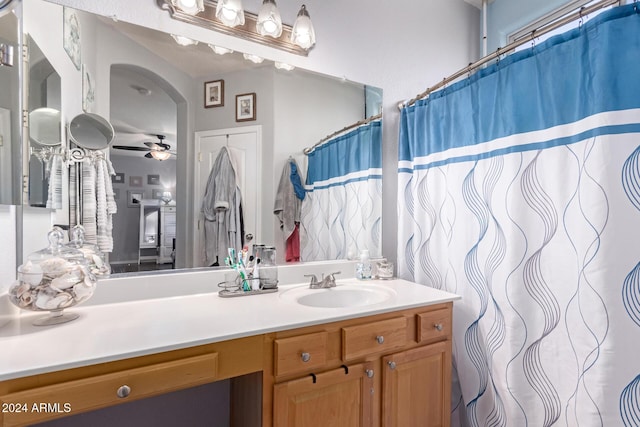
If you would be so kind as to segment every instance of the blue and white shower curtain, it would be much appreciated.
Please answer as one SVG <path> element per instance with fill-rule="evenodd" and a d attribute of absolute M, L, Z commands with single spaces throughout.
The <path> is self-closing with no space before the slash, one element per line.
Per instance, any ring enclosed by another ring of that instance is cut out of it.
<path fill-rule="evenodd" d="M 355 257 L 364 249 L 368 249 L 372 257 L 381 257 L 381 213 L 382 209 L 381 186 L 382 171 L 381 148 L 381 121 L 377 119 L 348 133 L 328 141 L 309 154 L 306 187 L 307 194 L 301 206 L 301 261 L 342 259 Z"/>
<path fill-rule="evenodd" d="M 640 76 L 640 17 L 632 4 L 608 11 L 585 25 L 504 60 L 403 110 L 400 129 L 398 263 L 400 277 L 462 295 L 454 304 L 453 371 L 457 373 L 452 402 L 452 424 L 479 426 L 640 426 Z"/>

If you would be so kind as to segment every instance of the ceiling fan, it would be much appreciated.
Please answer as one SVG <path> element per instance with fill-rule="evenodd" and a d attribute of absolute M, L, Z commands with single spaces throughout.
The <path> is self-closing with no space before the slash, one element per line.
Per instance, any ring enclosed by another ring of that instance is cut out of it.
<path fill-rule="evenodd" d="M 143 142 L 147 147 L 124 145 L 115 145 L 111 148 L 122 150 L 137 151 L 147 151 L 144 157 L 149 158 L 155 159 L 161 161 L 165 160 L 171 157 L 171 155 L 176 155 L 175 151 L 170 151 L 170 145 L 164 142 L 165 135 L 155 135 L 159 141 L 157 142 Z"/>

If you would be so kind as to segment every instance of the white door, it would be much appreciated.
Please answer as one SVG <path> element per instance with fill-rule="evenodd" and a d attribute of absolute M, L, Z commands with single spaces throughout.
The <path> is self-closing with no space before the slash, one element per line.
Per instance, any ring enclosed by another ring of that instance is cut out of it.
<path fill-rule="evenodd" d="M 258 189 L 261 179 L 261 126 L 248 126 L 226 129 L 195 132 L 195 158 L 194 184 L 195 204 L 194 209 L 196 226 L 194 230 L 194 267 L 204 266 L 204 235 L 203 216 L 201 210 L 201 205 L 208 179 L 214 163 L 222 147 L 226 145 L 238 153 L 239 163 L 237 180 L 242 196 L 245 236 L 251 234 L 253 238 L 252 242 L 259 241 L 262 223 L 258 214 L 261 210 L 260 193 Z M 239 250 L 243 248 L 235 248 Z"/>

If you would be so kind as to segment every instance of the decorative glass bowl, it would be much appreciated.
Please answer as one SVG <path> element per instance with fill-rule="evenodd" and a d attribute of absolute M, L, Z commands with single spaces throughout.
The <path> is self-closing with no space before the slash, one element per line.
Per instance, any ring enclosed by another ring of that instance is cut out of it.
<path fill-rule="evenodd" d="M 67 308 L 74 306 L 88 299 L 93 295 L 97 281 L 96 277 L 92 274 L 83 253 L 74 249 L 65 247 L 61 244 L 63 236 L 62 230 L 56 227 L 49 234 L 50 246 L 29 256 L 27 262 L 19 267 L 17 281 L 9 287 L 9 299 L 13 304 L 22 309 L 36 311 L 50 312 L 49 316 L 37 319 L 32 323 L 37 326 L 53 325 L 70 321 L 80 317 L 75 313 L 62 312 Z"/>
<path fill-rule="evenodd" d="M 90 270 L 98 279 L 108 277 L 111 272 L 110 265 L 105 260 L 104 254 L 99 249 L 97 245 L 85 241 L 85 231 L 83 225 L 75 225 L 70 232 L 70 242 L 65 246 L 78 250 L 82 253 L 88 264 Z"/>

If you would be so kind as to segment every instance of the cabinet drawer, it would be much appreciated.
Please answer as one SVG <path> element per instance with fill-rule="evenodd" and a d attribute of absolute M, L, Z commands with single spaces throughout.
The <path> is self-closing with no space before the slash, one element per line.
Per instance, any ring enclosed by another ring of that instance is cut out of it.
<path fill-rule="evenodd" d="M 274 350 L 275 372 L 277 376 L 306 371 L 312 369 L 325 366 L 327 356 L 327 346 L 328 332 L 319 332 L 310 334 L 288 338 L 276 339 L 274 343 Z"/>
<path fill-rule="evenodd" d="M 5 426 L 24 425 L 56 417 L 52 412 L 69 415 L 109 406 L 150 396 L 216 381 L 218 366 L 218 354 L 214 353 L 205 355 L 197 356 L 101 375 L 41 387 L 0 396 L 0 404 L 26 405 L 27 412 L 0 413 L 0 425 Z M 38 407 L 49 404 L 48 410 L 33 411 L 34 405 Z"/>
<path fill-rule="evenodd" d="M 403 347 L 407 342 L 407 319 L 402 317 L 342 328 L 343 354 L 343 360 L 347 361 L 367 355 L 386 351 Z"/>
<path fill-rule="evenodd" d="M 416 337 L 417 342 L 431 341 L 440 338 L 446 338 L 451 336 L 451 311 L 447 309 L 443 309 L 430 312 L 416 314 L 417 320 L 417 339 Z"/>

